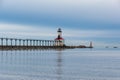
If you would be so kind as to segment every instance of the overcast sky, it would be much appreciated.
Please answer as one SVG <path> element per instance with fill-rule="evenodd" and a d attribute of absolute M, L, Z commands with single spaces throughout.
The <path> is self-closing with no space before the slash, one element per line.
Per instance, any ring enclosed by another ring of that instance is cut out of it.
<path fill-rule="evenodd" d="M 28 38 L 48 39 L 53 39 L 57 36 L 56 31 L 58 27 L 62 28 L 63 32 L 63 36 L 67 42 L 68 45 L 70 43 L 75 44 L 71 41 L 74 41 L 76 45 L 77 44 L 88 44 L 89 46 L 89 41 L 93 41 L 94 45 L 97 46 L 112 46 L 110 45 L 120 46 L 120 36 L 119 38 L 120 32 L 120 1 L 118 0 L 0 0 L 0 37 L 9 37 Z"/>

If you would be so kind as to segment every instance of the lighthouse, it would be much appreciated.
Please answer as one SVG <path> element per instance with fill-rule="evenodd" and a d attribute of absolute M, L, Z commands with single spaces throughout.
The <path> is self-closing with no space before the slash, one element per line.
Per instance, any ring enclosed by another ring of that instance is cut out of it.
<path fill-rule="evenodd" d="M 64 38 L 62 38 L 62 31 L 60 27 L 57 32 L 58 34 L 57 38 L 55 38 L 55 46 L 63 46 L 64 44 Z"/>
<path fill-rule="evenodd" d="M 93 44 L 94 43 L 90 42 L 90 46 L 88 47 L 93 48 Z"/>

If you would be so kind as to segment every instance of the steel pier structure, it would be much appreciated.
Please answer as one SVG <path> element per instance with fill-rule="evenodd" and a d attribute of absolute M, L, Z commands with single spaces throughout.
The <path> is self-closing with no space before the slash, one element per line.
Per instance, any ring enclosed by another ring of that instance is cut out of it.
<path fill-rule="evenodd" d="M 39 49 L 64 49 L 79 48 L 94 48 L 92 46 L 88 46 L 88 47 L 83 45 L 81 46 L 70 46 L 60 45 L 61 43 L 61 41 L 57 40 L 58 41 L 54 40 L 44 40 L 30 39 L 24 39 L 10 38 L 0 38 L 0 50 L 29 50 L 34 49 L 32 50 Z"/>
<path fill-rule="evenodd" d="M 43 40 L 29 39 L 23 39 L 9 38 L 0 38 L 0 49 L 43 49 L 47 48 L 45 49 L 52 48 L 62 48 L 65 46 L 59 46 L 60 42 L 61 41 L 49 40 Z"/>

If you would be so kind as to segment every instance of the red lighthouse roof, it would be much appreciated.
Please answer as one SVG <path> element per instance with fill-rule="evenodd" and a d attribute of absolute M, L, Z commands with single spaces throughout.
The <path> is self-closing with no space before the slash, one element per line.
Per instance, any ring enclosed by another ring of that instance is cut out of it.
<path fill-rule="evenodd" d="M 64 38 L 60 37 L 61 38 L 57 38 L 54 40 L 64 40 Z"/>

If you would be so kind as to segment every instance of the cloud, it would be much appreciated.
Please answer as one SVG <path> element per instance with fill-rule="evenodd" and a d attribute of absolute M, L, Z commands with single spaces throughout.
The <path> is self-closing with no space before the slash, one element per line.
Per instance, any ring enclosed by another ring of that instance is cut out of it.
<path fill-rule="evenodd" d="M 59 19 L 62 18 L 67 18 L 72 20 L 72 19 L 76 21 L 76 20 L 80 21 L 79 20 L 83 19 L 91 21 L 91 20 L 101 22 L 105 22 L 110 23 L 110 22 L 119 24 L 120 23 L 119 18 L 120 20 L 120 12 L 119 5 L 117 0 L 16 0 L 4 0 L 2 6 L 2 11 L 0 12 L 4 12 L 13 14 L 17 15 L 16 14 L 20 16 L 25 15 L 27 16 L 28 15 L 35 17 L 36 16 L 41 16 L 39 17 L 46 16 L 53 16 Z"/>
<path fill-rule="evenodd" d="M 24 38 L 37 38 L 37 39 L 51 36 L 56 36 L 53 34 L 53 30 L 52 29 L 45 26 L 40 26 L 38 27 L 36 26 L 37 27 L 33 26 L 28 25 L 30 26 L 26 25 L 14 24 L 1 23 L 0 26 L 0 31 L 1 35 L 0 36 L 3 37 L 14 37 L 21 38 L 19 37 Z"/>
<path fill-rule="evenodd" d="M 48 26 L 38 26 L 40 27 L 36 26 L 24 25 L 14 24 L 0 23 L 0 32 L 4 34 L 8 35 L 12 34 L 10 35 L 17 35 L 15 36 L 20 35 L 27 36 L 31 36 L 35 37 L 33 36 L 40 37 L 40 36 L 47 37 L 51 37 L 49 36 L 53 37 L 57 36 L 57 28 L 52 28 Z M 73 29 L 63 28 L 63 36 L 65 37 L 74 38 L 72 37 L 76 38 L 74 37 L 79 38 L 91 38 L 89 37 L 94 38 L 115 38 L 119 37 L 120 33 L 119 34 L 119 30 L 79 30 Z"/>
<path fill-rule="evenodd" d="M 64 35 L 62 35 L 65 40 L 66 44 L 71 45 L 88 45 L 88 47 L 91 40 L 95 46 L 102 46 L 105 45 L 103 46 L 111 45 L 109 46 L 115 45 L 120 46 L 118 45 L 119 39 L 119 34 L 120 36 L 119 30 L 79 30 L 66 28 L 62 28 L 63 34 Z M 36 26 L 24 25 L 16 24 L 0 23 L 0 37 L 7 37 L 14 38 L 33 39 L 40 39 L 44 40 L 45 39 L 50 40 L 54 40 L 57 36 L 57 28 L 52 28 L 48 26 L 38 26 L 40 27 Z M 117 39 L 116 41 L 115 39 L 116 39 Z M 114 43 L 114 39 L 115 41 Z"/>

